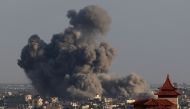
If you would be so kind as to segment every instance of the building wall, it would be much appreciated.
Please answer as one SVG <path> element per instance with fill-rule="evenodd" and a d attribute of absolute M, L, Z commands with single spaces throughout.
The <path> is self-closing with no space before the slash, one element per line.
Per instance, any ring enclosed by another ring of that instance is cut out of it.
<path fill-rule="evenodd" d="M 163 98 L 158 98 L 161 99 L 166 99 L 170 101 L 176 105 L 172 108 L 179 109 L 178 98 L 173 98 L 165 97 Z"/>
<path fill-rule="evenodd" d="M 175 109 L 177 108 L 167 107 L 148 107 L 145 109 Z"/>
<path fill-rule="evenodd" d="M 135 109 L 147 109 L 145 107 L 137 106 L 135 107 L 133 108 Z"/>
<path fill-rule="evenodd" d="M 159 109 L 159 107 L 148 107 L 145 109 Z"/>

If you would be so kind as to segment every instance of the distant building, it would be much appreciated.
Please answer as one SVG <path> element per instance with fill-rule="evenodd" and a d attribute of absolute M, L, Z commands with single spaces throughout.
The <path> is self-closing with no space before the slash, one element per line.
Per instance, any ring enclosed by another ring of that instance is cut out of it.
<path fill-rule="evenodd" d="M 22 108 L 26 103 L 24 97 L 25 96 L 6 96 L 4 99 L 4 105 L 6 108 L 7 109 L 14 109 L 15 107 L 15 109 L 19 108 L 20 109 L 24 109 Z"/>
<path fill-rule="evenodd" d="M 178 97 L 180 94 L 181 93 L 177 92 L 177 88 L 174 87 L 171 82 L 169 78 L 169 75 L 167 75 L 167 77 L 163 85 L 155 95 L 159 96 L 157 97 L 159 98 L 155 99 L 150 98 L 152 99 L 136 100 L 134 103 L 134 109 L 179 109 L 178 98 Z"/>

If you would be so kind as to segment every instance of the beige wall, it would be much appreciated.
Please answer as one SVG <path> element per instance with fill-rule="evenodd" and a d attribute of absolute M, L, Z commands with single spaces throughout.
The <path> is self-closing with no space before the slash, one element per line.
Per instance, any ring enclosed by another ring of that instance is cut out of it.
<path fill-rule="evenodd" d="M 170 101 L 175 104 L 176 104 L 176 109 L 179 109 L 178 98 L 158 98 L 161 99 L 166 99 Z"/>

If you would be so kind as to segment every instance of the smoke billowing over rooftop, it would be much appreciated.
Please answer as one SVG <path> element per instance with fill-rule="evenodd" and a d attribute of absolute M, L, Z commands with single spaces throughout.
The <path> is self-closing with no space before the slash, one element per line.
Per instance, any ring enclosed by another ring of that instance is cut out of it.
<path fill-rule="evenodd" d="M 33 86 L 39 91 L 39 93 L 45 96 L 58 96 L 70 99 L 75 98 L 86 98 L 93 97 L 97 94 L 114 97 L 119 96 L 127 96 L 140 97 L 138 96 L 148 97 L 152 95 L 149 92 L 148 86 L 144 80 L 136 74 L 132 74 L 128 76 L 121 78 L 117 78 L 113 77 L 108 73 L 116 53 L 115 49 L 111 47 L 108 43 L 101 41 L 109 30 L 111 19 L 107 12 L 102 8 L 98 6 L 94 5 L 90 5 L 78 11 L 72 10 L 68 10 L 67 16 L 70 20 L 70 26 L 66 28 L 64 32 L 57 34 L 53 35 L 50 43 L 46 43 L 37 35 L 33 35 L 28 39 L 28 43 L 22 50 L 20 59 L 18 61 L 18 65 L 23 68 L 27 76 L 32 82 Z"/>

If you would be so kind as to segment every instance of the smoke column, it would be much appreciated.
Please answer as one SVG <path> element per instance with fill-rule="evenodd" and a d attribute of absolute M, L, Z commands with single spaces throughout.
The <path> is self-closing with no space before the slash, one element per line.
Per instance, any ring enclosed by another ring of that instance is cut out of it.
<path fill-rule="evenodd" d="M 147 84 L 142 78 L 137 75 L 133 74 L 123 78 L 115 78 L 109 75 L 108 73 L 112 63 L 112 61 L 116 54 L 115 49 L 111 47 L 108 43 L 101 41 L 109 30 L 111 19 L 106 11 L 100 7 L 95 5 L 90 5 L 78 11 L 72 10 L 68 10 L 67 16 L 70 20 L 70 26 L 66 28 L 64 32 L 57 34 L 53 35 L 50 43 L 45 43 L 37 34 L 33 35 L 28 39 L 28 43 L 22 50 L 20 58 L 18 61 L 18 65 L 23 68 L 27 76 L 31 81 L 33 85 L 38 91 L 41 95 L 46 96 L 56 96 L 63 97 L 67 99 L 79 99 L 93 97 L 97 94 L 115 97 L 119 95 L 124 96 L 137 96 L 145 93 L 149 93 Z"/>

